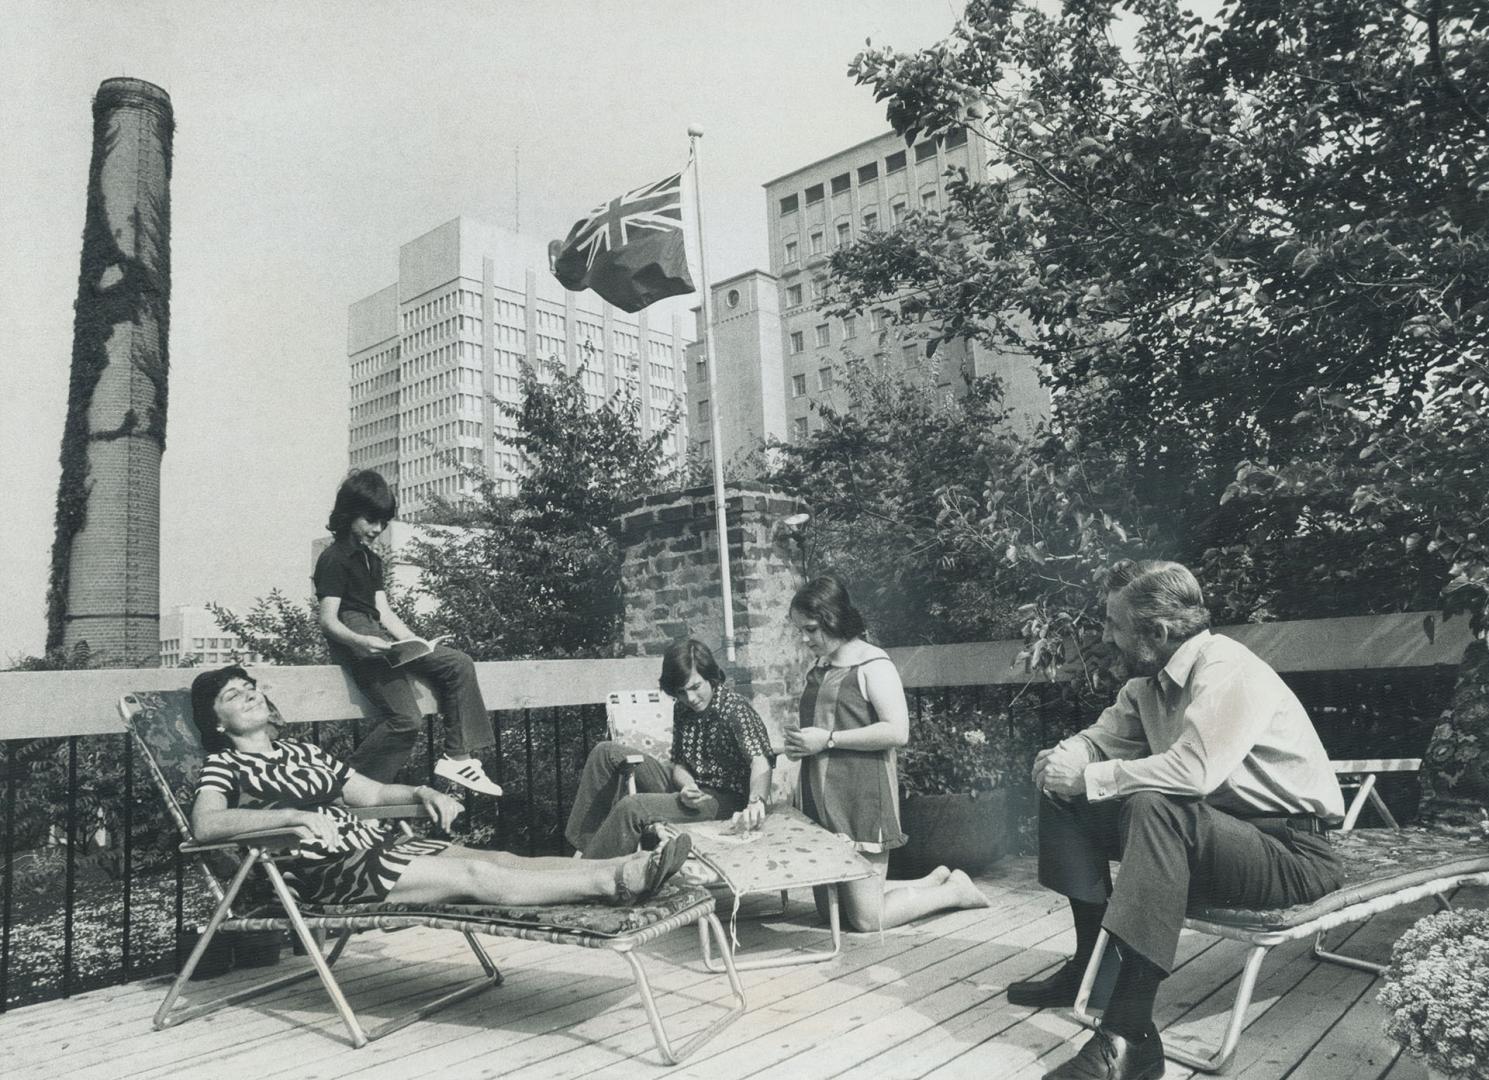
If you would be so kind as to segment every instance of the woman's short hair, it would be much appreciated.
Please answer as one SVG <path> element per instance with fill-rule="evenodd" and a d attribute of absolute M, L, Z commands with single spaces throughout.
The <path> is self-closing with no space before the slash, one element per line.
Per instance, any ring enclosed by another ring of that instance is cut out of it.
<path fill-rule="evenodd" d="M 838 578 L 832 575 L 823 575 L 812 580 L 794 594 L 789 611 L 816 621 L 823 631 L 833 638 L 846 641 L 862 636 L 866 630 L 866 623 L 863 616 L 853 604 L 846 588 Z"/>
<path fill-rule="evenodd" d="M 1114 564 L 1108 575 L 1107 586 L 1108 593 L 1119 593 L 1127 604 L 1137 630 L 1149 636 L 1158 636 L 1159 630 L 1166 630 L 1169 641 L 1182 642 L 1210 627 L 1211 620 L 1199 582 L 1188 568 L 1176 562 L 1161 560 L 1130 560 Z"/>
<path fill-rule="evenodd" d="M 360 516 L 370 522 L 386 524 L 396 518 L 397 508 L 396 498 L 383 476 L 374 469 L 355 470 L 347 476 L 338 489 L 327 526 L 328 531 L 338 539 L 344 539 L 353 522 Z"/>
<path fill-rule="evenodd" d="M 696 672 L 716 689 L 725 681 L 725 675 L 711 651 L 705 644 L 695 639 L 675 641 L 664 653 L 659 687 L 669 695 L 677 696 L 690 680 L 691 673 Z"/>
<path fill-rule="evenodd" d="M 256 681 L 242 666 L 231 665 L 221 668 L 207 670 L 196 676 L 191 687 L 192 720 L 199 733 L 204 751 L 209 754 L 232 748 L 232 744 L 223 732 L 218 729 L 218 720 L 215 710 L 215 702 L 224 687 L 234 679 L 243 679 L 253 686 L 257 685 Z"/>

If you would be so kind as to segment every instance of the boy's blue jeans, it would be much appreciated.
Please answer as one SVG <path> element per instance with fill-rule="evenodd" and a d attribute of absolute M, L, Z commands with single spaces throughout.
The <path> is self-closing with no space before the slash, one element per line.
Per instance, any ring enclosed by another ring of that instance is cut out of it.
<path fill-rule="evenodd" d="M 352 754 L 348 764 L 358 772 L 382 783 L 395 783 L 415 744 L 423 722 L 412 681 L 414 676 L 427 680 L 436 692 L 444 722 L 444 753 L 453 756 L 464 756 L 494 743 L 492 723 L 479 688 L 471 659 L 464 653 L 440 644 L 431 653 L 394 669 L 382 656 L 360 657 L 332 642 L 331 655 L 349 674 L 372 706 L 374 727 Z M 357 611 L 343 614 L 342 622 L 357 633 L 394 640 L 394 636 L 376 619 Z"/>

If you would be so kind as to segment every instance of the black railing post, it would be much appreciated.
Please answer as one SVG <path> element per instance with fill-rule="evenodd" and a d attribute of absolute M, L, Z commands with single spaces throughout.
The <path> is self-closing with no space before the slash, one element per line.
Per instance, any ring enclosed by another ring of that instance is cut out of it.
<path fill-rule="evenodd" d="M 124 772 L 124 803 L 122 819 L 123 843 L 123 916 L 121 950 L 121 982 L 129 981 L 131 953 L 132 881 L 132 845 L 134 795 L 133 782 L 133 737 L 127 733 L 123 736 L 124 742 L 123 766 Z"/>
<path fill-rule="evenodd" d="M 7 1008 L 12 934 L 13 884 L 15 849 L 16 792 L 19 782 L 19 754 L 17 741 L 7 741 L 6 747 L 5 840 L 5 859 L 3 892 L 0 896 L 0 1013 Z"/>
<path fill-rule="evenodd" d="M 563 805 L 562 768 L 562 747 L 560 735 L 562 708 L 555 708 L 552 725 L 554 747 L 554 767 L 555 771 L 554 782 L 554 821 L 562 821 Z M 563 853 L 563 847 L 562 830 L 556 843 L 555 853 Z"/>
<path fill-rule="evenodd" d="M 426 754 L 427 760 L 426 764 L 428 775 L 428 783 L 431 787 L 435 784 L 436 776 L 434 770 L 436 764 L 434 734 L 434 719 L 432 715 L 425 718 Z"/>
<path fill-rule="evenodd" d="M 495 767 L 494 781 L 505 790 L 504 754 L 502 748 L 502 715 L 496 715 L 492 724 L 494 741 L 493 748 Z M 499 805 L 493 802 L 495 817 L 494 845 L 497 850 L 504 850 L 505 828 L 505 815 L 501 813 Z"/>
<path fill-rule="evenodd" d="M 77 736 L 69 736 L 67 742 L 68 757 L 67 806 L 67 843 L 64 900 L 62 998 L 68 998 L 72 992 L 73 943 L 76 872 L 77 792 Z"/>
<path fill-rule="evenodd" d="M 525 770 L 528 826 L 526 847 L 528 856 L 535 855 L 534 840 L 536 829 L 536 808 L 533 787 L 533 741 L 531 715 L 531 709 L 524 708 L 523 712 L 525 755 Z"/>

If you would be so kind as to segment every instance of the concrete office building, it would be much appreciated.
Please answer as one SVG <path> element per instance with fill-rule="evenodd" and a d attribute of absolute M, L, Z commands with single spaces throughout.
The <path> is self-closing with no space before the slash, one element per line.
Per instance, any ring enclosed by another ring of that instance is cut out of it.
<path fill-rule="evenodd" d="M 202 605 L 181 605 L 164 614 L 160 620 L 159 649 L 160 667 L 179 667 L 184 659 L 194 658 L 198 667 L 220 666 L 235 662 L 247 665 L 266 663 L 256 653 L 242 652 L 242 642 L 237 636 L 221 629 L 209 609 Z"/>
<path fill-rule="evenodd" d="M 462 494 L 461 465 L 479 466 L 509 492 L 515 490 L 519 457 L 500 437 L 516 433 L 513 422 L 496 403 L 520 404 L 519 363 L 555 359 L 571 374 L 581 371 L 591 404 L 599 404 L 630 380 L 642 400 L 641 425 L 646 435 L 663 427 L 668 410 L 686 396 L 683 374 L 685 342 L 675 313 L 660 324 L 655 308 L 629 317 L 589 293 L 566 293 L 548 273 L 546 251 L 534 239 L 460 216 L 400 247 L 398 282 L 350 305 L 348 323 L 350 394 L 349 456 L 352 468 L 376 468 L 397 488 L 401 513 L 416 514 L 436 496 L 455 498 Z M 680 457 L 688 446 L 686 419 L 669 437 L 668 448 Z"/>
<path fill-rule="evenodd" d="M 883 134 L 765 183 L 770 272 L 753 271 L 713 286 L 711 298 L 719 361 L 722 437 L 726 461 L 748 449 L 760 435 L 787 440 L 805 438 L 818 422 L 810 403 L 831 396 L 845 358 L 853 354 L 907 378 L 928 378 L 955 394 L 963 386 L 962 373 L 999 376 L 1015 423 L 1031 426 L 1049 412 L 1049 398 L 1028 355 L 991 349 L 979 343 L 949 343 L 926 359 L 924 335 L 912 327 L 892 328 L 887 305 L 855 317 L 831 318 L 822 311 L 830 253 L 861 238 L 867 231 L 892 229 L 912 211 L 945 209 L 947 169 L 963 169 L 972 182 L 987 180 L 986 158 L 961 130 L 908 147 L 894 132 Z M 699 422 L 707 396 L 706 372 L 696 361 L 700 353 L 689 357 L 688 389 L 696 438 L 708 437 Z M 746 379 L 732 368 L 748 366 L 740 353 L 749 338 L 768 339 L 778 325 L 778 341 L 762 347 L 757 358 L 761 387 L 732 385 Z M 777 292 L 773 305 L 758 298 L 771 283 Z"/>

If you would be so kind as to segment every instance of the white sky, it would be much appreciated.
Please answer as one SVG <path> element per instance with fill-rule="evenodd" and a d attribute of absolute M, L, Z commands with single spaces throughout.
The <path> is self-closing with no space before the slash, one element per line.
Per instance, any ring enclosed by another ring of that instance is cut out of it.
<path fill-rule="evenodd" d="M 321 530 L 347 460 L 346 311 L 348 303 L 396 280 L 397 246 L 459 213 L 511 225 L 514 206 L 513 146 L 521 146 L 521 228 L 541 240 L 559 236 L 593 204 L 683 165 L 690 122 L 704 127 L 705 209 L 712 277 L 766 264 L 762 182 L 885 130 L 882 109 L 844 74 L 866 37 L 909 50 L 946 36 L 961 8 L 948 0 L 758 0 L 746 4 L 676 0 L 397 3 L 366 0 L 114 1 L 8 0 L 0 36 L 0 94 L 11 118 L 0 147 L 0 311 L 7 346 L 0 353 L 0 451 L 6 496 L 0 534 L 5 619 L 0 620 L 0 662 L 40 651 L 91 137 L 90 98 L 103 78 L 126 75 L 158 83 L 171 94 L 175 111 L 170 406 L 162 479 L 161 608 L 210 599 L 240 608 L 276 587 L 308 596 L 309 544 Z"/>

